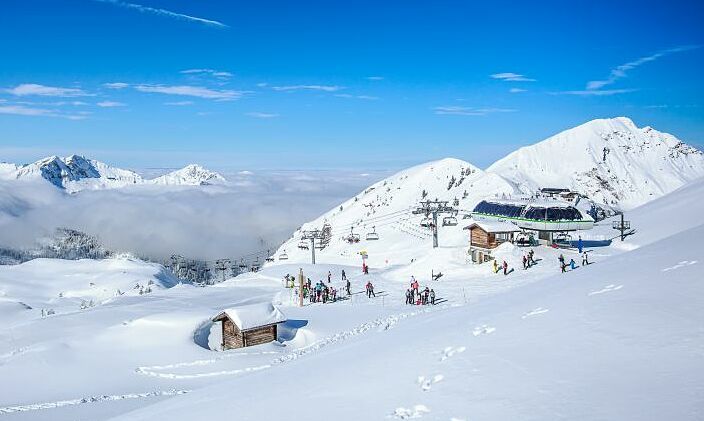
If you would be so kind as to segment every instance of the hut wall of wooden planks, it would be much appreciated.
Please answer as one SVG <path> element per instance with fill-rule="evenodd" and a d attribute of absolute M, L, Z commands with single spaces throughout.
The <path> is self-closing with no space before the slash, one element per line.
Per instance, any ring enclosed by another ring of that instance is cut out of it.
<path fill-rule="evenodd" d="M 284 315 L 270 303 L 266 303 L 227 309 L 214 318 L 213 322 L 222 322 L 222 349 L 228 349 L 239 348 L 258 345 L 274 341 L 278 339 L 278 324 L 286 321 Z"/>

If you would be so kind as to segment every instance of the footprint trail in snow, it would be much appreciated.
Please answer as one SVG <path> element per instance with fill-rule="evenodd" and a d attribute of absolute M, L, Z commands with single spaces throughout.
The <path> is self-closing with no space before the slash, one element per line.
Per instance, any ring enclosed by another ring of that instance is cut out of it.
<path fill-rule="evenodd" d="M 620 290 L 624 286 L 622 285 L 616 285 L 610 284 L 603 288 L 603 289 L 590 292 L 588 295 L 589 296 L 597 295 L 614 291 Z"/>

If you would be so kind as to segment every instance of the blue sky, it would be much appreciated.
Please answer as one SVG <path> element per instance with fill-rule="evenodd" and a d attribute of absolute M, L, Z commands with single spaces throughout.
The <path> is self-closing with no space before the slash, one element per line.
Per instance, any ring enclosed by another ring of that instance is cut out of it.
<path fill-rule="evenodd" d="M 177 167 L 194 161 L 216 169 L 307 168 L 396 168 L 447 156 L 462 158 L 483 167 L 521 145 L 533 143 L 559 131 L 595 118 L 628 115 L 639 125 L 650 125 L 700 147 L 704 146 L 704 28 L 704 6 L 699 2 L 622 2 L 580 1 L 568 2 L 371 1 L 338 2 L 322 1 L 273 2 L 119 0 L 4 0 L 0 17 L 0 161 L 27 162 L 51 154 L 80 153 L 126 167 Z"/>

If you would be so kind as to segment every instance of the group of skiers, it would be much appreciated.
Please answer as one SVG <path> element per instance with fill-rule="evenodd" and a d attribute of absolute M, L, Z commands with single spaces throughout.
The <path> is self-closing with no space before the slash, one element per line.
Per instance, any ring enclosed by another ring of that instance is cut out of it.
<path fill-rule="evenodd" d="M 568 263 L 564 257 L 561 253 L 558 258 L 562 274 L 566 272 L 568 266 L 572 270 L 576 269 L 576 263 L 572 257 Z M 586 266 L 589 265 L 588 256 L 585 250 L 582 254 L 582 266 Z"/>
<path fill-rule="evenodd" d="M 523 268 L 525 270 L 530 268 L 537 263 L 534 258 L 534 250 L 530 249 L 528 253 L 524 254 L 522 258 Z"/>
<path fill-rule="evenodd" d="M 502 264 L 500 266 L 495 258 L 493 261 L 493 269 L 494 273 L 498 273 L 502 268 L 504 276 L 505 275 L 509 275 L 507 274 L 510 273 L 508 269 L 508 264 L 506 260 L 503 260 Z"/>
<path fill-rule="evenodd" d="M 412 276 L 411 279 L 410 288 L 405 292 L 406 298 L 405 304 L 410 305 L 425 305 L 430 304 L 435 305 L 436 296 L 434 290 L 429 288 L 426 286 L 421 292 L 418 281 Z"/>
<path fill-rule="evenodd" d="M 313 288 L 310 278 L 304 286 L 304 290 L 303 291 L 304 297 L 308 296 L 311 303 L 320 302 L 324 303 L 337 301 L 337 290 L 331 286 L 325 285 L 323 281 L 319 281 Z"/>

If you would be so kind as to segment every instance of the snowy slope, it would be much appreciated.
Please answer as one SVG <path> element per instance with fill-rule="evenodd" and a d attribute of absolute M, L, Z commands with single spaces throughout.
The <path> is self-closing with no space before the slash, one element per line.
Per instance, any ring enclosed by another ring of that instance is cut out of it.
<path fill-rule="evenodd" d="M 162 185 L 201 185 L 220 184 L 226 182 L 225 178 L 216 172 L 208 170 L 199 165 L 191 164 L 179 170 L 174 171 L 149 181 L 152 183 Z"/>
<path fill-rule="evenodd" d="M 270 367 L 221 382 L 115 418 L 119 420 L 168 420 L 218 419 L 235 413 L 242 420 L 293 419 L 320 420 L 399 419 L 411 418 L 484 421 L 516 419 L 539 420 L 557 419 L 604 420 L 700 420 L 704 415 L 704 361 L 701 357 L 704 317 L 700 309 L 704 287 L 700 274 L 700 240 L 704 234 L 704 226 L 700 226 L 621 256 L 488 299 L 473 305 L 435 308 L 424 314 L 400 311 L 395 317 L 369 322 L 366 333 L 342 332 L 335 336 L 322 338 L 300 352 L 272 358 Z M 272 396 L 279 411 L 272 411 Z"/>
<path fill-rule="evenodd" d="M 673 191 L 688 182 L 704 175 L 704 157 L 700 151 L 683 143 L 672 135 L 660 132 L 650 127 L 639 128 L 627 117 L 620 117 L 611 119 L 597 119 L 560 133 L 534 145 L 521 148 L 490 166 L 486 171 L 500 175 L 512 181 L 517 187 L 526 192 L 535 191 L 542 187 L 552 187 L 569 188 L 586 195 L 595 201 L 625 209 L 630 209 Z M 606 146 L 609 152 L 603 162 L 603 150 Z"/>
<path fill-rule="evenodd" d="M 14 173 L 14 178 L 21 180 L 34 180 L 43 178 L 52 184 L 69 192 L 74 192 L 87 189 L 97 189 L 121 187 L 143 183 L 142 177 L 133 171 L 116 168 L 102 162 L 75 155 L 64 158 L 54 156 L 42 159 L 34 163 L 19 167 Z"/>
<path fill-rule="evenodd" d="M 280 257 L 285 252 L 288 256 L 288 262 L 310 262 L 310 251 L 298 248 L 303 230 L 322 229 L 324 224 L 330 224 L 332 232 L 329 244 L 325 249 L 316 251 L 318 261 L 331 263 L 356 264 L 360 259 L 359 252 L 363 250 L 369 254 L 369 262 L 375 266 L 409 262 L 426 254 L 432 246 L 430 228 L 421 228 L 420 223 L 424 216 L 411 214 L 421 200 L 444 200 L 464 211 L 457 214 L 458 226 L 440 227 L 440 244 L 444 246 L 466 246 L 466 232 L 462 232 L 463 214 L 471 210 L 483 198 L 517 193 L 511 184 L 496 174 L 487 173 L 467 162 L 449 158 L 416 166 L 399 172 L 372 185 L 360 193 L 297 230 L 290 239 L 281 246 L 274 257 Z M 360 243 L 349 244 L 345 238 L 352 233 L 360 235 Z M 366 240 L 366 234 L 375 231 L 379 236 L 379 240 Z M 438 223 L 442 225 L 442 218 L 451 215 L 441 215 Z"/>
<path fill-rule="evenodd" d="M 0 404 L 2 420 L 213 419 L 237 414 L 239 419 L 397 419 L 416 415 L 428 419 L 502 420 L 509 419 L 658 419 L 698 420 L 702 418 L 702 348 L 704 344 L 700 299 L 704 286 L 700 280 L 702 221 L 694 216 L 704 212 L 704 179 L 627 214 L 639 231 L 626 243 L 591 251 L 592 264 L 560 276 L 556 258 L 559 252 L 578 259 L 575 252 L 536 247 L 536 267 L 520 270 L 521 250 L 509 246 L 500 253 L 516 270 L 507 276 L 493 274 L 489 265 L 467 265 L 453 254 L 462 247 L 422 248 L 426 252 L 410 265 L 407 259 L 387 265 L 373 265 L 369 276 L 361 275 L 356 265 L 290 263 L 270 265 L 257 273 L 247 273 L 212 287 L 175 286 L 140 295 L 134 291 L 104 300 L 93 293 L 156 279 L 162 267 L 135 261 L 128 263 L 48 260 L 0 269 Z M 290 320 L 280 328 L 281 342 L 218 353 L 219 326 L 209 320 L 224 309 L 258 303 L 275 303 Z M 340 270 L 346 269 L 354 293 L 348 301 L 295 307 L 293 290 L 283 288 L 281 278 L 300 269 L 313 280 L 324 279 L 328 271 L 333 272 L 333 286 L 341 290 Z M 404 306 L 402 297 L 411 275 L 438 291 L 439 304 L 434 307 Z M 362 293 L 368 279 L 376 285 L 377 297 L 369 299 Z M 79 301 L 92 296 L 101 303 L 93 308 L 78 309 Z M 440 268 L 446 275 L 436 282 L 429 281 L 430 268 Z M 42 318 L 38 309 L 52 305 L 58 314 Z M 663 225 L 664 216 L 677 221 L 669 234 Z M 435 168 L 418 167 L 418 173 L 439 171 Z"/>

